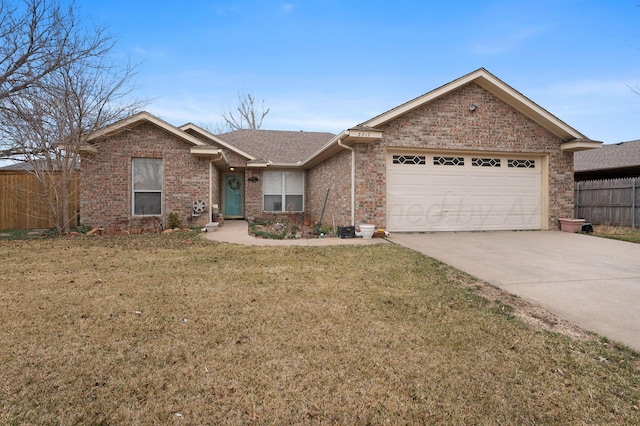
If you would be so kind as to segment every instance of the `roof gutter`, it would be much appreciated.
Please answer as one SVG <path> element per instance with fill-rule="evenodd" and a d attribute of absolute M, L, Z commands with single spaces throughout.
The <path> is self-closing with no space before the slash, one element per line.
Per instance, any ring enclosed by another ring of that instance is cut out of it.
<path fill-rule="evenodd" d="M 355 159 L 355 152 L 354 148 L 349 146 L 342 143 L 342 138 L 337 138 L 337 145 L 341 147 L 350 151 L 351 153 L 351 226 L 355 226 L 355 168 L 356 164 Z"/>

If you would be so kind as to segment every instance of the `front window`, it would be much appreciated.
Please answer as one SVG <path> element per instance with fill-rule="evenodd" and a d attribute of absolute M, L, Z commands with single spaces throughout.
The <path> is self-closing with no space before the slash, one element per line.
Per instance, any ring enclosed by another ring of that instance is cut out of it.
<path fill-rule="evenodd" d="M 133 214 L 137 216 L 142 216 L 149 215 L 158 216 L 162 214 L 162 159 L 140 158 L 134 158 L 132 164 L 133 194 Z"/>
<path fill-rule="evenodd" d="M 264 211 L 269 212 L 302 212 L 304 203 L 304 171 L 265 171 L 263 174 L 263 194 Z"/>

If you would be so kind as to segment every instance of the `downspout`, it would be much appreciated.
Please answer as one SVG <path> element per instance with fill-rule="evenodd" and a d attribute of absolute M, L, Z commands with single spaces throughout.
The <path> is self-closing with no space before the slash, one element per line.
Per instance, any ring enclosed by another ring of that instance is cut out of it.
<path fill-rule="evenodd" d="M 209 210 L 207 223 L 212 222 L 213 220 L 213 213 L 212 215 L 213 209 L 213 168 L 214 166 L 213 161 L 215 160 L 210 160 L 209 163 L 209 205 Z"/>
<path fill-rule="evenodd" d="M 342 142 L 342 138 L 337 139 L 337 145 L 347 150 L 351 151 L 351 226 L 355 226 L 355 169 L 356 165 L 355 158 L 355 152 L 354 148 L 343 144 Z"/>

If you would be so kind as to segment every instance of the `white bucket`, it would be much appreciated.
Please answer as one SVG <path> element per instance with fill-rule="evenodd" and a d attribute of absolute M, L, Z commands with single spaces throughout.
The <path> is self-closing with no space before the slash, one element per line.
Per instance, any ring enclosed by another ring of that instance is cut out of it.
<path fill-rule="evenodd" d="M 375 229 L 375 225 L 371 224 L 361 224 L 360 226 L 360 230 L 363 238 L 366 239 L 371 239 L 373 236 Z"/>

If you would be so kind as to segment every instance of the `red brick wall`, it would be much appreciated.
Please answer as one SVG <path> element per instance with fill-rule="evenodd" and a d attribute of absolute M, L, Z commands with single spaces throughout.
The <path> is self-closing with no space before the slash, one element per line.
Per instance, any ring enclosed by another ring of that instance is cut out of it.
<path fill-rule="evenodd" d="M 245 172 L 245 195 L 244 199 L 245 203 L 245 217 L 250 218 L 259 218 L 263 216 L 262 211 L 262 169 L 247 169 Z M 257 181 L 250 181 L 251 178 L 257 178 Z"/>
<path fill-rule="evenodd" d="M 308 217 L 312 222 L 319 221 L 327 193 L 327 188 L 330 188 L 323 220 L 324 224 L 332 225 L 334 218 L 336 226 L 351 225 L 351 151 L 345 150 L 306 172 L 305 210 Z"/>
<path fill-rule="evenodd" d="M 202 225 L 209 221 L 209 210 L 191 222 L 192 207 L 194 200 L 201 199 L 209 202 L 209 187 L 210 163 L 208 159 L 195 157 L 189 153 L 190 144 L 151 124 L 145 123 L 121 133 L 99 144 L 97 154 L 83 157 L 82 164 L 83 185 L 81 189 L 81 220 L 83 224 L 91 226 L 102 226 L 109 230 L 157 227 L 160 223 L 165 226 L 168 215 L 173 212 L 177 212 L 183 225 L 195 224 Z M 132 189 L 131 176 L 132 158 L 161 158 L 163 162 L 163 201 L 161 218 L 141 218 L 132 216 Z M 213 184 L 217 186 L 218 174 L 213 170 Z M 214 192 L 214 203 L 218 201 Z"/>
<path fill-rule="evenodd" d="M 560 139 L 475 83 L 470 83 L 430 103 L 404 115 L 380 127 L 385 132 L 382 140 L 369 145 L 357 145 L 356 212 L 356 223 L 370 222 L 380 226 L 386 226 L 386 150 L 390 147 L 409 147 L 439 149 L 549 154 L 549 229 L 556 229 L 558 217 L 573 217 L 573 154 L 560 151 Z M 467 107 L 473 103 L 479 106 L 473 113 Z"/>

